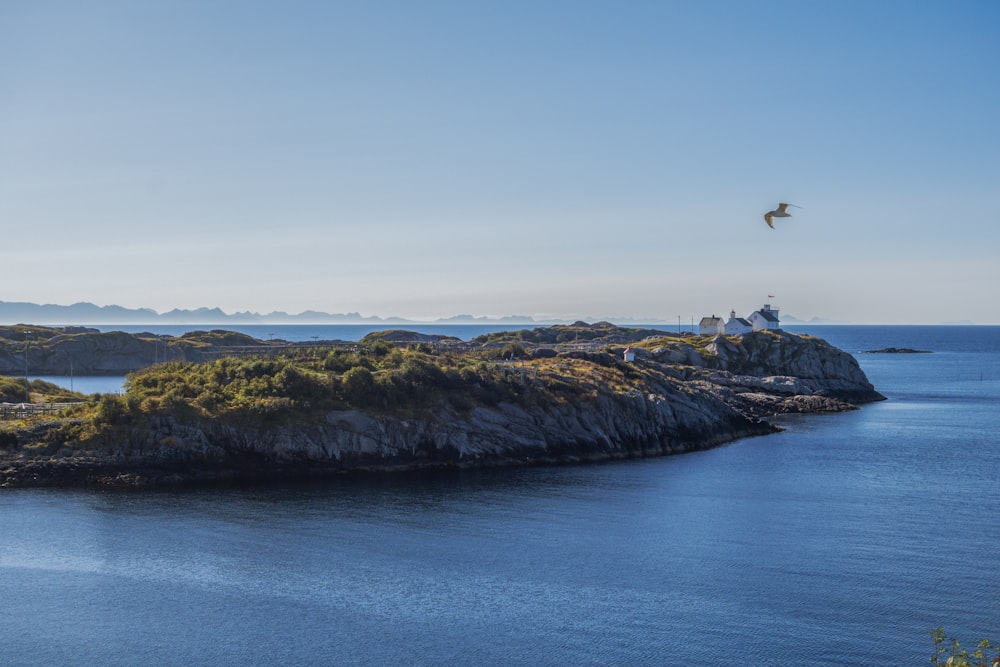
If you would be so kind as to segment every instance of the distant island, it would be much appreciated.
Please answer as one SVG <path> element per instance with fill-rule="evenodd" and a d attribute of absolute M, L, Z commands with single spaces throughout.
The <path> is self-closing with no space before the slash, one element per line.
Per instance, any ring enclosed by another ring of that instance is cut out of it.
<path fill-rule="evenodd" d="M 658 330 L 581 322 L 490 334 L 467 341 L 400 330 L 372 333 L 359 342 L 319 341 L 301 345 L 258 340 L 223 329 L 171 337 L 31 328 L 45 357 L 56 357 L 68 346 L 87 351 L 92 366 L 113 366 L 138 349 L 143 366 L 130 373 L 124 394 L 75 395 L 51 384 L 14 377 L 0 379 L 0 486 L 79 485 L 143 487 L 152 485 L 271 479 L 427 469 L 561 464 L 675 454 L 717 446 L 741 438 L 780 431 L 768 418 L 785 413 L 839 412 L 882 399 L 852 356 L 817 338 L 778 331 L 760 331 L 737 335 L 680 335 Z M 19 361 L 17 343 L 0 338 L 0 359 L 9 366 Z"/>

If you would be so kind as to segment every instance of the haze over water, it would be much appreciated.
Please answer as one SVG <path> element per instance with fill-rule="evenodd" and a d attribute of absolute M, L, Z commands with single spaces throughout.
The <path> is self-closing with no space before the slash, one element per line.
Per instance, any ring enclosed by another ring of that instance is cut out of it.
<path fill-rule="evenodd" d="M 931 655 L 929 629 L 942 625 L 968 645 L 997 634 L 1000 612 L 1000 552 L 995 545 L 1000 513 L 1000 327 L 823 327 L 820 335 L 850 352 L 891 346 L 932 349 L 932 355 L 856 355 L 871 381 L 889 400 L 846 414 L 784 418 L 788 431 L 689 455 L 597 465 L 343 479 L 320 484 L 127 493 L 55 490 L 2 490 L 0 499 L 0 593 L 6 616 L 0 663 L 23 665 L 78 664 L 358 664 L 511 665 L 619 664 L 770 665 L 921 664 Z"/>

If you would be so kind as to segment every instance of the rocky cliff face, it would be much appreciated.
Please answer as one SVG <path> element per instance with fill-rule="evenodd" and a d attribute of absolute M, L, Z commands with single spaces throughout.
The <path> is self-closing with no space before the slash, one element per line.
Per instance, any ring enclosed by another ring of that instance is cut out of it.
<path fill-rule="evenodd" d="M 692 373 L 692 379 L 714 386 L 717 394 L 746 414 L 762 417 L 789 412 L 828 412 L 852 409 L 854 405 L 884 399 L 870 383 L 853 356 L 828 344 L 820 339 L 778 332 L 758 332 L 734 338 L 717 336 L 706 347 L 706 354 L 702 359 L 704 368 Z"/>
<path fill-rule="evenodd" d="M 179 424 L 170 419 L 154 419 L 149 428 L 135 433 L 119 454 L 164 461 L 179 455 L 223 462 L 227 460 L 254 462 L 279 469 L 307 466 L 339 470 L 386 470 L 451 466 L 464 467 L 590 461 L 671 454 L 707 448 L 741 437 L 771 433 L 777 429 L 766 422 L 746 417 L 708 392 L 693 388 L 682 389 L 670 382 L 651 388 L 651 393 L 607 394 L 575 404 L 543 407 L 506 403 L 460 413 L 451 408 L 429 411 L 418 418 L 407 419 L 352 410 L 329 412 L 321 424 L 236 427 L 223 423 Z"/>
<path fill-rule="evenodd" d="M 602 386 L 559 403 L 522 399 L 460 411 L 447 404 L 405 417 L 389 413 L 337 409 L 305 422 L 198 420 L 156 415 L 118 435 L 105 450 L 56 462 L 10 462 L 6 474 L 0 468 L 0 483 L 17 484 L 29 465 L 38 479 L 62 479 L 71 465 L 74 479 L 100 483 L 133 483 L 227 476 L 255 476 L 448 467 L 496 466 L 589 461 L 680 453 L 714 446 L 744 437 L 779 431 L 764 418 L 780 413 L 853 410 L 857 403 L 881 400 L 853 357 L 817 339 L 780 333 L 757 333 L 735 338 L 651 340 L 631 346 L 637 355 L 634 364 L 624 364 L 619 351 L 552 350 L 540 356 L 616 368 L 635 381 L 626 389 Z"/>

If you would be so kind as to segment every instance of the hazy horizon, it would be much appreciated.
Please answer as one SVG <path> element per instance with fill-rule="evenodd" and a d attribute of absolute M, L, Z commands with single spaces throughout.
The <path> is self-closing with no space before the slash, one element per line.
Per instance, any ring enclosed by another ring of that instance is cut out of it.
<path fill-rule="evenodd" d="M 455 325 L 468 324 L 566 323 L 576 321 L 591 323 L 603 321 L 626 325 L 661 325 L 668 327 L 696 328 L 702 316 L 638 319 L 625 316 L 591 315 L 572 320 L 561 318 L 537 318 L 521 314 L 508 314 L 495 317 L 465 313 L 460 313 L 420 320 L 391 315 L 366 315 L 357 312 L 345 313 L 330 313 L 318 311 L 304 311 L 300 312 L 274 311 L 264 313 L 249 311 L 227 312 L 217 307 L 204 306 L 192 309 L 174 309 L 159 311 L 149 308 L 127 309 L 114 304 L 101 306 L 88 302 L 72 304 L 41 304 L 0 301 L 0 327 L 20 324 L 46 326 L 106 325 L 125 324 L 130 326 L 148 324 L 190 325 L 213 323 L 253 324 L 256 320 L 262 324 L 315 326 L 346 324 L 444 324 L 454 321 Z M 115 311 L 122 309 L 137 315 L 144 312 L 152 313 L 151 318 L 165 318 L 186 313 L 197 314 L 221 312 L 224 319 L 214 320 L 205 319 L 189 320 L 180 319 L 115 321 L 111 319 L 90 321 L 83 319 L 61 321 L 51 317 L 43 318 L 39 321 L 14 321 L 4 316 L 11 307 L 27 306 L 24 310 L 39 309 L 53 309 L 67 310 L 79 307 Z M 820 316 L 805 319 L 792 314 L 780 314 L 780 320 L 786 324 L 799 325 L 922 326 L 998 326 L 991 323 L 967 321 L 947 321 L 924 323 L 861 322 L 846 320 L 834 320 Z M 748 317 L 749 312 L 736 312 L 737 317 Z M 710 313 L 725 318 L 730 316 L 725 313 Z M 323 320 L 323 315 L 338 319 Z"/>
<path fill-rule="evenodd" d="M 462 314 L 495 318 L 517 313 L 541 320 L 618 319 L 671 322 L 736 310 L 741 316 L 769 301 L 803 321 L 815 317 L 861 324 L 1000 323 L 993 306 L 1000 279 L 1000 125 L 994 120 L 1000 104 L 1000 3 L 884 3 L 644 2 L 459 3 L 451 1 L 354 3 L 158 2 L 11 1 L 0 4 L 0 219 L 4 227 L 2 301 L 65 304 L 84 302 L 129 308 L 348 313 L 426 321 Z M 783 200 L 800 206 L 770 229 L 761 217 Z"/>

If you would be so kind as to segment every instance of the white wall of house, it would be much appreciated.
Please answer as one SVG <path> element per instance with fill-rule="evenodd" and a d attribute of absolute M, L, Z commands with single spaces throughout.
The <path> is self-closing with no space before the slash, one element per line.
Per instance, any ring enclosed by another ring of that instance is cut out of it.
<path fill-rule="evenodd" d="M 765 330 L 780 330 L 780 322 L 777 316 L 777 311 L 770 310 L 769 306 L 765 305 L 766 310 L 762 309 L 754 312 L 747 318 L 751 324 L 754 331 Z"/>
<path fill-rule="evenodd" d="M 707 316 L 702 318 L 699 324 L 699 334 L 706 335 L 713 335 L 723 333 L 724 329 L 724 322 L 722 318 L 719 318 L 714 315 L 710 317 Z"/>
<path fill-rule="evenodd" d="M 724 333 L 727 335 L 738 335 L 748 333 L 753 330 L 752 325 L 746 319 L 738 318 L 733 315 L 726 323 L 724 327 Z"/>

